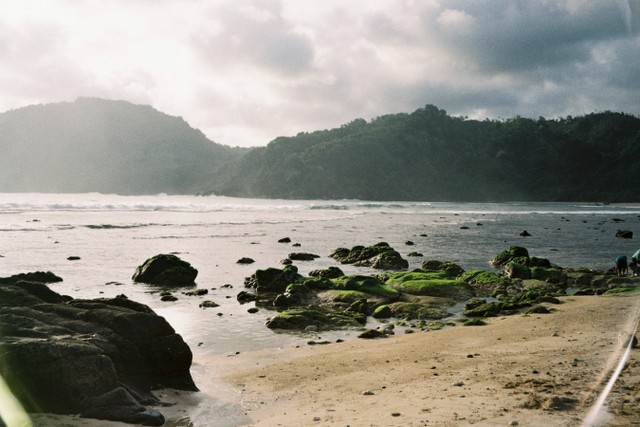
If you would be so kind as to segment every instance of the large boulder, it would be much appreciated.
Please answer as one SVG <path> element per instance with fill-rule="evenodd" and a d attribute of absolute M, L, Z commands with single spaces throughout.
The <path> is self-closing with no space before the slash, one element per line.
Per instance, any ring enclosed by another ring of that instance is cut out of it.
<path fill-rule="evenodd" d="M 184 390 L 197 390 L 189 371 L 193 355 L 188 346 L 167 322 L 148 307 L 122 297 L 90 300 L 69 300 L 51 290 L 44 284 L 36 282 L 16 282 L 0 278 L 0 373 L 15 396 L 28 411 L 79 415 L 87 417 L 147 425 L 162 425 L 165 419 L 158 411 L 147 406 L 159 403 L 152 390 L 169 387 Z"/>
<path fill-rule="evenodd" d="M 132 279 L 135 282 L 139 282 L 163 286 L 193 286 L 198 271 L 187 262 L 172 254 L 160 254 L 146 260 L 143 264 L 137 267 Z"/>

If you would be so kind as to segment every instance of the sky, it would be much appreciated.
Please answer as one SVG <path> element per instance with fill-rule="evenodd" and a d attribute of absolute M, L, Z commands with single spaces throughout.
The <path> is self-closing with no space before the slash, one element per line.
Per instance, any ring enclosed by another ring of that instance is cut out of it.
<path fill-rule="evenodd" d="M 237 0 L 0 0 L 0 112 L 37 104 L 74 101 L 77 97 L 96 97 L 149 105 L 164 113 L 179 116 L 217 143 L 233 146 L 262 146 L 279 136 L 336 128 L 359 117 L 369 121 L 385 114 L 409 113 L 430 103 L 453 115 L 479 119 L 504 119 L 517 116 L 556 118 L 610 110 L 640 116 L 640 0 Z"/>

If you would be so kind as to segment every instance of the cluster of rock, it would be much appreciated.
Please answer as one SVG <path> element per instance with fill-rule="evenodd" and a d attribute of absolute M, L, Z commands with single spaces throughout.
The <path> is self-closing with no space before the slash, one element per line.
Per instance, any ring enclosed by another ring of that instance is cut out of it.
<path fill-rule="evenodd" d="M 257 305 L 277 310 L 276 314 L 267 320 L 267 326 L 272 329 L 309 330 L 352 328 L 364 328 L 369 316 L 380 319 L 394 318 L 412 322 L 422 328 L 429 328 L 429 322 L 438 325 L 438 321 L 452 315 L 451 308 L 465 302 L 464 315 L 471 318 L 505 315 L 521 312 L 544 313 L 550 310 L 542 304 L 559 304 L 558 296 L 566 295 L 569 288 L 579 288 L 576 294 L 601 294 L 607 292 L 624 291 L 625 286 L 636 288 L 635 278 L 619 278 L 608 273 L 584 269 L 567 269 L 551 264 L 550 260 L 530 256 L 526 248 L 514 246 L 498 254 L 491 262 L 498 270 L 493 272 L 480 270 L 466 271 L 456 263 L 433 260 L 423 261 L 421 269 L 406 272 L 407 264 L 398 261 L 401 256 L 384 242 L 370 247 L 358 246 L 351 249 L 338 248 L 330 256 L 339 262 L 388 270 L 376 275 L 346 275 L 337 267 L 312 271 L 307 278 L 299 274 L 296 266 L 288 265 L 282 269 L 272 268 L 257 271 L 245 280 L 245 286 L 251 291 L 242 291 L 238 296 L 238 302 L 256 301 Z"/>
<path fill-rule="evenodd" d="M 0 374 L 27 411 L 67 414 L 78 414 L 85 417 L 148 425 L 164 425 L 164 416 L 149 406 L 160 403 L 151 391 L 162 388 L 197 391 L 189 371 L 192 360 L 191 350 L 164 318 L 154 313 L 148 306 L 129 300 L 124 296 L 86 300 L 60 295 L 45 285 L 62 279 L 50 273 L 32 273 L 0 278 Z"/>

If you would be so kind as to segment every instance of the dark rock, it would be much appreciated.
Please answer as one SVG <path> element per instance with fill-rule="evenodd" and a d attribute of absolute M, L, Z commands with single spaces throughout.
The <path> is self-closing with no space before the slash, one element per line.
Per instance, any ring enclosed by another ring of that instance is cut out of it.
<path fill-rule="evenodd" d="M 337 313 L 319 309 L 294 309 L 279 312 L 274 316 L 267 320 L 267 327 L 271 329 L 286 329 L 303 330 L 311 325 L 315 326 L 320 330 L 326 330 L 358 327 L 362 326 L 366 321 L 366 317 L 360 313 L 351 312 Z"/>
<path fill-rule="evenodd" d="M 235 262 L 238 264 L 251 264 L 255 262 L 256 261 L 251 258 L 245 257 L 243 257 L 237 261 Z"/>
<path fill-rule="evenodd" d="M 79 260 L 82 259 L 78 256 L 70 256 L 66 258 L 68 259 L 66 260 L 73 261 Z"/>
<path fill-rule="evenodd" d="M 525 231 L 522 231 L 519 235 L 523 237 L 530 237 L 531 235 L 528 231 L 524 230 Z"/>
<path fill-rule="evenodd" d="M 390 307 L 387 305 L 381 305 L 375 309 L 372 315 L 372 317 L 379 319 L 383 319 L 390 318 L 393 314 Z"/>
<path fill-rule="evenodd" d="M 293 264 L 293 261 L 287 258 L 284 259 L 279 262 L 284 265 L 289 265 Z"/>
<path fill-rule="evenodd" d="M 16 284 L 0 283 L 0 373 L 13 393 L 28 411 L 68 414 L 147 425 L 161 425 L 165 422 L 161 414 L 144 406 L 158 403 L 158 399 L 152 394 L 152 390 L 166 387 L 197 391 L 189 373 L 192 357 L 190 349 L 164 318 L 157 315 L 147 306 L 122 297 L 90 300 L 67 300 L 49 289 L 42 283 L 24 281 Z"/>
<path fill-rule="evenodd" d="M 359 246 L 355 246 L 350 249 L 344 248 L 338 248 L 329 256 L 342 264 L 355 264 L 361 262 L 367 262 L 371 259 L 385 252 L 394 250 L 385 242 L 381 242 L 369 247 Z"/>
<path fill-rule="evenodd" d="M 189 296 L 203 296 L 207 294 L 208 294 L 208 289 L 197 289 L 197 290 L 185 292 L 183 292 L 184 295 Z"/>
<path fill-rule="evenodd" d="M 298 282 L 302 277 L 295 266 L 292 265 L 284 267 L 283 269 L 270 268 L 263 270 L 257 270 L 252 276 L 245 278 L 244 287 L 255 288 L 257 293 L 280 293 L 284 292 L 289 284 Z"/>
<path fill-rule="evenodd" d="M 164 295 L 161 297 L 161 301 L 166 302 L 174 302 L 178 300 L 178 298 L 173 295 L 169 294 L 170 295 Z"/>
<path fill-rule="evenodd" d="M 199 307 L 202 308 L 214 308 L 219 307 L 219 304 L 215 303 L 215 302 L 210 300 L 206 300 L 199 304 Z"/>
<path fill-rule="evenodd" d="M 621 238 L 630 239 L 633 237 L 633 232 L 629 230 L 618 230 L 616 233 L 615 237 Z"/>
<path fill-rule="evenodd" d="M 251 314 L 255 314 L 255 313 L 259 312 L 259 309 L 255 307 L 254 307 L 247 309 L 247 312 Z"/>
<path fill-rule="evenodd" d="M 423 255 L 422 253 L 416 252 L 411 252 L 406 255 L 409 257 L 422 257 Z"/>
<path fill-rule="evenodd" d="M 405 245 L 409 246 L 413 246 L 414 244 L 414 242 L 409 240 L 410 241 L 406 241 L 405 244 Z"/>
<path fill-rule="evenodd" d="M 509 249 L 501 252 L 493 259 L 489 262 L 495 267 L 500 267 L 505 265 L 510 262 L 515 261 L 521 264 L 528 265 L 529 263 L 529 254 L 527 249 L 523 247 L 515 246 L 511 246 Z"/>
<path fill-rule="evenodd" d="M 278 243 L 290 243 L 291 241 L 292 240 L 288 237 L 284 237 L 286 238 L 282 238 L 278 240 Z"/>
<path fill-rule="evenodd" d="M 140 282 L 162 286 L 190 286 L 195 285 L 194 280 L 199 272 L 187 262 L 182 260 L 175 255 L 165 254 L 161 254 L 150 258 L 143 264 L 137 268 L 132 278 L 133 282 Z"/>
<path fill-rule="evenodd" d="M 290 253 L 287 258 L 293 261 L 312 261 L 321 256 L 318 255 L 309 253 L 305 253 L 301 252 L 302 253 Z"/>
<path fill-rule="evenodd" d="M 237 296 L 237 301 L 241 304 L 243 304 L 254 301 L 257 299 L 256 295 L 252 293 L 244 291 L 241 291 Z"/>
<path fill-rule="evenodd" d="M 301 247 L 301 244 L 299 243 L 295 243 L 291 246 L 296 247 Z"/>
<path fill-rule="evenodd" d="M 326 269 L 318 270 L 313 270 L 309 272 L 309 276 L 313 277 L 322 278 L 335 278 L 339 277 L 344 276 L 343 271 L 337 267 L 331 266 Z"/>
<path fill-rule="evenodd" d="M 458 265 L 452 262 L 446 261 L 444 262 L 436 260 L 426 260 L 422 262 L 422 269 L 428 271 L 445 271 L 451 276 L 455 278 L 463 274 L 464 273 L 464 269 Z"/>
<path fill-rule="evenodd" d="M 45 272 L 39 271 L 37 272 L 22 273 L 10 276 L 11 277 L 0 278 L 0 283 L 9 284 L 14 284 L 20 281 L 37 282 L 46 284 L 47 283 L 53 283 L 62 282 L 63 279 L 51 272 Z"/>
<path fill-rule="evenodd" d="M 386 338 L 387 336 L 386 334 L 380 331 L 373 329 L 368 329 L 358 335 L 358 338 L 367 339 Z"/>

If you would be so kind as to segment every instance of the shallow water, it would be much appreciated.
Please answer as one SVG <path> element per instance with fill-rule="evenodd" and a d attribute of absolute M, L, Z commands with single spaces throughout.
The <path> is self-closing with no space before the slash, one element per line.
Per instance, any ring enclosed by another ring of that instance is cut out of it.
<path fill-rule="evenodd" d="M 310 252 L 321 256 L 313 262 L 295 262 L 302 274 L 337 264 L 328 255 L 336 248 L 387 242 L 409 260 L 411 268 L 418 268 L 424 259 L 451 260 L 468 269 L 491 269 L 488 260 L 513 244 L 527 247 L 531 255 L 550 259 L 555 265 L 609 269 L 617 255 L 634 253 L 640 246 L 635 239 L 615 238 L 617 229 L 628 229 L 640 236 L 640 205 L 612 205 L 540 203 L 485 203 L 367 202 L 351 200 L 307 201 L 244 199 L 210 196 L 119 196 L 93 194 L 0 194 L 0 277 L 28 271 L 49 270 L 62 277 L 65 281 L 50 286 L 58 292 L 78 298 L 112 297 L 121 294 L 146 304 L 168 319 L 194 351 L 194 378 L 200 387 L 215 394 L 217 369 L 200 363 L 209 356 L 306 343 L 310 337 L 275 333 L 263 326 L 270 311 L 246 312 L 253 304 L 240 305 L 235 297 L 243 288 L 243 280 L 258 268 L 281 267 L 280 261 L 293 252 Z M 178 302 L 161 303 L 157 288 L 131 282 L 135 268 L 148 258 L 159 253 L 175 253 L 199 270 L 197 287 L 209 289 L 205 297 L 187 297 L 177 290 Z M 323 333 L 322 339 L 348 338 L 352 332 Z M 197 306 L 207 298 L 221 305 L 214 309 L 201 309 Z M 373 273 L 371 269 L 340 266 L 347 273 Z M 235 262 L 242 257 L 254 258 L 255 264 L 241 265 Z M 194 423 L 203 425 L 210 415 L 200 414 Z M 277 243 L 282 237 L 291 237 L 292 244 Z M 423 253 L 423 257 L 406 257 L 412 251 Z M 520 237 L 522 230 L 527 230 L 532 237 Z M 69 261 L 68 256 L 78 256 L 81 260 Z"/>

